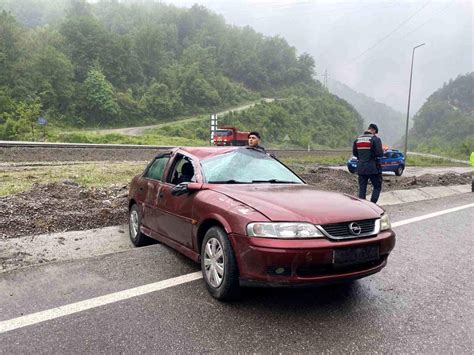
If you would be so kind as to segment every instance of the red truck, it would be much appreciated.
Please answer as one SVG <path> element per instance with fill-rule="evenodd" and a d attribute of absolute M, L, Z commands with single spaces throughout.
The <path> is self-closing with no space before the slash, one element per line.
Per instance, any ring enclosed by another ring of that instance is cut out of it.
<path fill-rule="evenodd" d="M 235 127 L 229 126 L 222 126 L 215 131 L 213 135 L 213 144 L 216 146 L 243 146 L 248 145 L 248 136 L 249 132 L 242 131 L 238 131 Z"/>

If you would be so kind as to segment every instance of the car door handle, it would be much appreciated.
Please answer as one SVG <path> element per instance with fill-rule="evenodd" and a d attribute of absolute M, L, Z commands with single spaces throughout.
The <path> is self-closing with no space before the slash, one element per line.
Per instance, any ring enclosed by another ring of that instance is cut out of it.
<path fill-rule="evenodd" d="M 161 191 L 158 195 L 159 198 L 162 198 L 164 195 L 163 191 L 162 193 Z"/>

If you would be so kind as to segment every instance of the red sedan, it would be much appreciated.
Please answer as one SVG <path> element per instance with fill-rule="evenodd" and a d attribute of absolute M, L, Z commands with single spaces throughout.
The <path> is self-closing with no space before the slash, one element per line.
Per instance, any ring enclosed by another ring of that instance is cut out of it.
<path fill-rule="evenodd" d="M 307 184 L 286 166 L 270 155 L 247 147 L 177 148 L 159 155 L 147 166 L 143 173 L 133 178 L 129 193 L 129 227 L 131 239 L 135 246 L 145 245 L 150 237 L 164 243 L 201 264 L 204 279 L 211 294 L 222 301 L 239 296 L 240 286 L 257 285 L 288 286 L 307 285 L 360 278 L 376 273 L 386 266 L 388 256 L 395 244 L 395 236 L 386 213 L 375 204 L 344 194 L 322 191 Z"/>

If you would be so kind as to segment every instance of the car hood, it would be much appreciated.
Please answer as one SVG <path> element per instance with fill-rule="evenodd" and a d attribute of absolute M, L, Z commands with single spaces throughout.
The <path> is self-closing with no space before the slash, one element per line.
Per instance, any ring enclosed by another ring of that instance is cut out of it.
<path fill-rule="evenodd" d="M 273 221 L 306 221 L 315 224 L 324 224 L 378 218 L 384 211 L 375 204 L 348 195 L 318 190 L 310 185 L 254 184 L 246 185 L 209 185 L 208 188 L 223 194 L 249 206 L 258 211 Z"/>

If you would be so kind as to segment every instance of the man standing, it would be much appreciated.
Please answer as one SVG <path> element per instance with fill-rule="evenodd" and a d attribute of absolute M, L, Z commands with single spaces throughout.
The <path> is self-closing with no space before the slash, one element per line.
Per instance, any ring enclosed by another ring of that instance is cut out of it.
<path fill-rule="evenodd" d="M 378 200 L 382 187 L 382 179 L 381 168 L 379 160 L 383 155 L 383 149 L 381 139 L 375 135 L 378 133 L 378 128 L 376 124 L 371 123 L 366 131 L 355 140 L 353 144 L 353 154 L 358 160 L 357 168 L 359 188 L 359 198 L 364 199 L 366 198 L 367 185 L 369 180 L 370 180 L 373 186 L 373 191 L 371 197 L 371 202 L 376 203 Z"/>
<path fill-rule="evenodd" d="M 266 152 L 265 148 L 261 146 L 260 147 L 261 137 L 258 131 L 253 131 L 248 134 L 248 141 L 249 147 L 263 152 Z"/>

